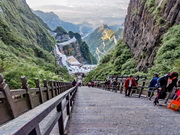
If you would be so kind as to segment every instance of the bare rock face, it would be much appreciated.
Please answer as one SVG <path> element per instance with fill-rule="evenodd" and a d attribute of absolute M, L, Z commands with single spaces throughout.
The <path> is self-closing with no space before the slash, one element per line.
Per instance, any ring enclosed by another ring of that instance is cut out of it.
<path fill-rule="evenodd" d="M 180 0 L 130 0 L 130 3 L 128 9 L 128 13 L 125 20 L 124 42 L 129 46 L 133 55 L 137 62 L 137 67 L 136 67 L 138 71 L 147 71 L 147 68 L 152 66 L 157 51 L 160 45 L 163 34 L 166 33 L 169 28 L 174 25 L 179 24 L 180 24 Z"/>
<path fill-rule="evenodd" d="M 84 64 L 87 63 L 85 59 L 84 59 L 80 50 L 80 46 L 78 42 L 76 42 L 78 41 L 74 42 L 63 47 L 64 54 L 67 56 L 74 56 L 79 62 Z"/>

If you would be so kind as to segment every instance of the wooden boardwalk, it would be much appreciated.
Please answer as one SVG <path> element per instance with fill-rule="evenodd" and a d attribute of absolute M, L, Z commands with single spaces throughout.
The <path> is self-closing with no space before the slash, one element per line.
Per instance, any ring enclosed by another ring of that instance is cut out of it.
<path fill-rule="evenodd" d="M 179 135 L 180 133 L 179 127 L 180 123 L 180 112 L 175 112 L 163 106 L 153 106 L 153 102 L 146 99 L 142 99 L 130 97 L 126 97 L 122 94 L 107 91 L 95 88 L 80 87 L 77 93 L 73 110 L 66 132 L 67 135 Z"/>

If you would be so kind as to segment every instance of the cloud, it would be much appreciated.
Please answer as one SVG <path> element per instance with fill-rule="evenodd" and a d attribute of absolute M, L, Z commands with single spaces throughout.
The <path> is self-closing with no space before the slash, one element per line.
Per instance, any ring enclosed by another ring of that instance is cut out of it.
<path fill-rule="evenodd" d="M 102 23 L 114 24 L 112 23 L 117 24 L 119 19 L 122 20 L 121 18 L 125 18 L 125 17 L 127 13 L 127 9 L 129 1 L 130 0 L 72 0 L 61 0 L 61 2 L 56 0 L 52 0 L 52 3 L 49 1 L 51 4 L 47 4 L 46 1 L 47 0 L 42 0 L 44 1 L 43 3 L 45 4 L 41 5 L 37 4 L 37 6 L 34 5 L 33 9 L 37 10 L 48 11 L 46 12 L 52 11 L 58 15 L 61 19 L 75 23 L 81 23 L 85 21 L 87 21 L 96 24 L 104 22 Z M 26 0 L 29 1 L 34 1 L 32 0 Z M 106 19 L 108 18 L 110 18 L 112 19 Z M 56 1 L 56 3 L 53 3 L 54 2 Z M 111 18 L 115 18 L 116 19 L 113 19 Z M 35 0 L 37 1 L 39 0 Z"/>

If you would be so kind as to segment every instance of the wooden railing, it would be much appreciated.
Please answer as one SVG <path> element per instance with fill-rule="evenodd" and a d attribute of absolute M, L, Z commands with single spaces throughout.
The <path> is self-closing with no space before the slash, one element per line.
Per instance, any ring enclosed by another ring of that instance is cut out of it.
<path fill-rule="evenodd" d="M 138 87 L 133 87 L 130 94 L 132 96 L 141 98 L 142 97 L 147 97 L 150 99 L 151 99 L 153 95 L 153 93 L 155 97 L 157 94 L 157 88 L 155 87 L 151 87 L 145 86 L 146 77 L 141 77 L 141 81 L 139 83 Z M 118 80 L 118 84 L 114 86 L 115 85 L 110 84 L 112 85 L 105 85 L 105 83 L 102 83 L 98 86 L 101 88 L 105 90 L 117 92 L 119 91 L 121 94 L 125 91 L 124 84 L 125 79 L 129 76 L 122 76 L 122 79 L 119 75 Z M 175 89 L 171 92 L 167 92 L 167 95 L 164 101 L 166 104 L 168 101 L 168 99 L 172 99 L 174 94 L 175 94 L 176 89 Z M 150 93 L 150 97 L 149 98 L 148 96 L 148 92 L 150 88 L 151 89 Z"/>
<path fill-rule="evenodd" d="M 68 120 L 69 120 L 71 111 L 72 111 L 72 107 L 74 102 L 74 98 L 77 91 L 77 86 L 76 86 L 51 99 L 46 102 L 27 112 L 21 115 L 17 118 L 12 120 L 12 121 L 5 124 L 0 127 L 0 134 L 3 135 L 49 135 L 54 128 L 56 134 L 64 135 Z M 57 123 L 57 127 L 55 127 L 56 125 Z"/>
<path fill-rule="evenodd" d="M 30 88 L 27 80 L 25 76 L 21 77 L 22 87 L 23 88 L 19 89 L 10 90 L 10 89 L 7 83 L 6 85 L 4 78 L 0 73 L 0 124 L 2 124 L 19 116 L 24 113 L 49 100 L 58 95 L 71 88 L 71 84 L 69 83 L 53 81 L 49 81 L 45 80 L 43 81 L 44 85 L 42 86 L 40 85 L 40 81 L 39 79 L 35 79 L 36 88 Z"/>
<path fill-rule="evenodd" d="M 118 82 L 123 81 L 131 76 L 129 75 L 110 75 L 106 78 L 108 78 L 108 80 L 114 81 L 112 80 L 117 80 Z M 140 79 L 142 81 L 143 80 L 144 81 L 148 78 L 145 76 L 138 76 L 140 82 Z M 137 78 L 137 76 L 134 77 Z"/>

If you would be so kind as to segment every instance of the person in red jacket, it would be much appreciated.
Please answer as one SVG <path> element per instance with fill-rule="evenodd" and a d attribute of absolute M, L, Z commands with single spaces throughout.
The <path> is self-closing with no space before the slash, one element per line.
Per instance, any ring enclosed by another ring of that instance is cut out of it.
<path fill-rule="evenodd" d="M 130 77 L 126 79 L 124 83 L 125 91 L 125 96 L 130 96 L 131 90 L 133 86 L 136 86 L 137 88 L 138 85 L 135 80 L 135 78 L 131 75 Z"/>

